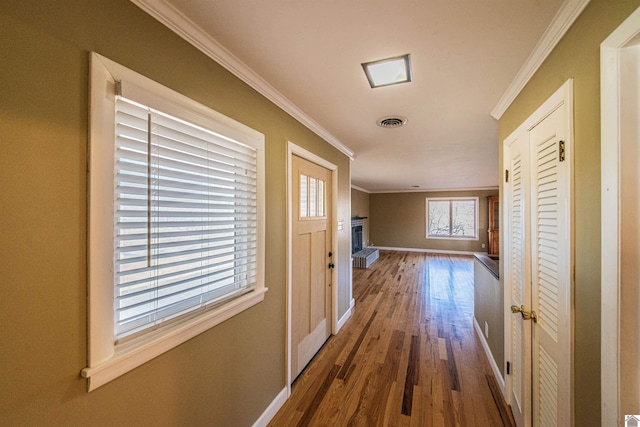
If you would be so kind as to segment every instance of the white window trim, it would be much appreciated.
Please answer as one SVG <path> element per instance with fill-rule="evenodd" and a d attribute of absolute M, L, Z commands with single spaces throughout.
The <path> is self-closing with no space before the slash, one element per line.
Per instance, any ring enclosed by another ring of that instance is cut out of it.
<path fill-rule="evenodd" d="M 81 371 L 81 375 L 88 379 L 88 392 L 93 390 L 262 301 L 267 290 L 264 281 L 265 216 L 264 135 L 112 61 L 92 52 L 91 57 L 88 183 L 89 216 L 88 239 L 88 367 Z M 121 344 L 115 345 L 114 341 L 113 230 L 113 159 L 115 99 L 115 83 L 122 80 L 129 81 L 140 88 L 157 96 L 153 102 L 161 106 L 165 112 L 188 120 L 252 146 L 257 149 L 258 162 L 257 281 L 255 290 L 218 307 L 187 318 L 182 321 L 169 323 L 164 327 Z"/>
<path fill-rule="evenodd" d="M 462 240 L 475 241 L 479 241 L 479 197 L 469 196 L 471 197 L 427 197 L 425 203 L 425 235 L 426 239 L 441 240 L 453 240 L 457 241 Z M 429 235 L 429 201 L 455 201 L 458 200 L 474 200 L 475 204 L 475 236 L 472 237 L 468 236 L 462 236 L 458 237 L 454 236 L 433 236 Z"/>

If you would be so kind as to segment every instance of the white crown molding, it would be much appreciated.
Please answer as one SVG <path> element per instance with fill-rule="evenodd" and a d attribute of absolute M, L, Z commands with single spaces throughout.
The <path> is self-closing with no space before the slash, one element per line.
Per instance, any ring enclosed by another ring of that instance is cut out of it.
<path fill-rule="evenodd" d="M 428 193 L 441 192 L 456 192 L 483 191 L 498 191 L 499 187 L 482 187 L 470 188 L 436 189 L 395 190 L 387 190 L 369 191 L 363 190 L 370 194 L 384 194 L 407 193 Z"/>
<path fill-rule="evenodd" d="M 352 150 L 345 145 L 300 109 L 250 68 L 173 6 L 164 0 L 129 0 L 198 49 L 276 105 L 351 159 L 355 158 Z"/>
<path fill-rule="evenodd" d="M 565 34 L 585 8 L 590 0 L 565 0 L 560 8 L 520 70 L 497 104 L 492 111 L 490 115 L 498 121 L 522 90 Z"/>
<path fill-rule="evenodd" d="M 368 194 L 372 193 L 370 191 L 361 187 L 357 186 L 353 184 L 352 183 L 351 188 Z"/>

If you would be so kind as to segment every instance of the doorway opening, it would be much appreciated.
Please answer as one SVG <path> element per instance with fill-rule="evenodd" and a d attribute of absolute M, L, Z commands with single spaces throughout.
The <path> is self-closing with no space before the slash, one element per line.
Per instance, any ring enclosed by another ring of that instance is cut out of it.
<path fill-rule="evenodd" d="M 626 19 L 601 45 L 601 210 L 601 263 L 601 375 L 602 425 L 617 425 L 624 415 L 637 413 L 640 399 L 640 228 L 640 66 L 640 7 Z"/>

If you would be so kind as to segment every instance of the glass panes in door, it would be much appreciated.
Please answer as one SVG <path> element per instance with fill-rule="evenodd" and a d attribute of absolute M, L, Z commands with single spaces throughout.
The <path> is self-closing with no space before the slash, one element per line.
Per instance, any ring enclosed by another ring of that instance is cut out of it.
<path fill-rule="evenodd" d="M 300 218 L 317 218 L 326 216 L 325 207 L 325 181 L 302 174 L 300 176 L 300 190 L 299 199 Z"/>

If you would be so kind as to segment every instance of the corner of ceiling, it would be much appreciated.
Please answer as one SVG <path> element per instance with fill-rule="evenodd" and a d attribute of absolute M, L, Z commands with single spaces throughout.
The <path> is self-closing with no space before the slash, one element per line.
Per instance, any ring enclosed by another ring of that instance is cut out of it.
<path fill-rule="evenodd" d="M 545 60 L 585 8 L 590 0 L 565 0 L 533 50 L 514 79 L 505 92 L 492 111 L 490 115 L 498 121 Z"/>
<path fill-rule="evenodd" d="M 370 191 L 366 189 L 353 184 L 351 184 L 351 189 L 354 189 L 364 193 L 371 194 L 371 191 Z"/>
<path fill-rule="evenodd" d="M 354 152 L 335 137 L 283 95 L 245 64 L 203 30 L 175 7 L 165 0 L 130 0 L 130 1 L 212 59 L 254 89 L 348 157 L 351 161 L 355 159 Z"/>

